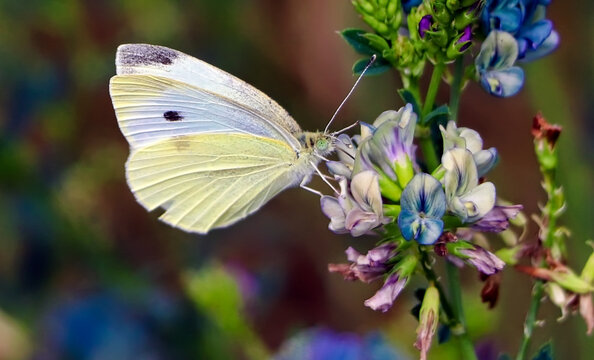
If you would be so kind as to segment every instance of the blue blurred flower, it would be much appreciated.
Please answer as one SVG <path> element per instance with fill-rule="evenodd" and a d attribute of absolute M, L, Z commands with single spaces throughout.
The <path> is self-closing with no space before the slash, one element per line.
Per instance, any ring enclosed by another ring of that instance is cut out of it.
<path fill-rule="evenodd" d="M 404 12 L 408 14 L 412 9 L 412 8 L 417 6 L 421 4 L 422 2 L 422 0 L 402 0 L 402 4 Z"/>
<path fill-rule="evenodd" d="M 551 0 L 487 0 L 481 16 L 481 25 L 486 35 L 494 30 L 504 31 L 510 33 L 517 41 L 519 50 L 518 59 L 529 61 L 546 55 L 554 50 L 557 46 L 559 42 L 559 37 L 557 32 L 553 29 L 553 25 L 551 21 L 545 18 L 546 14 L 546 7 L 550 4 Z"/>
<path fill-rule="evenodd" d="M 341 333 L 335 332 L 329 329 L 319 328 L 315 328 L 300 332 L 284 343 L 277 355 L 272 358 L 276 360 L 360 360 L 407 359 L 393 348 L 380 334 L 376 333 L 369 334 L 363 337 L 357 334 L 351 333 Z"/>
<path fill-rule="evenodd" d="M 475 61 L 475 66 L 480 78 L 481 85 L 486 91 L 495 96 L 502 97 L 507 97 L 515 95 L 522 87 L 524 82 L 524 71 L 519 67 L 513 66 L 518 56 L 518 44 L 510 33 L 502 31 L 492 30 L 489 34 L 481 46 L 481 49 Z"/>
<path fill-rule="evenodd" d="M 444 224 L 441 219 L 445 213 L 446 207 L 446 198 L 440 182 L 428 174 L 421 173 L 414 176 L 402 193 L 401 204 L 401 211 L 398 218 L 398 223 L 403 236 L 407 240 L 414 239 L 422 245 L 432 244 L 438 239 L 442 232 Z"/>

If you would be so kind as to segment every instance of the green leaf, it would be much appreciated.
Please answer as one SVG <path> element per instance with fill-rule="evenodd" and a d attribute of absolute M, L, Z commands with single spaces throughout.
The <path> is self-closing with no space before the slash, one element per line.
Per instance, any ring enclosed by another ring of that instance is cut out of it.
<path fill-rule="evenodd" d="M 553 349 L 552 343 L 550 341 L 541 346 L 536 355 L 531 359 L 533 360 L 554 360 Z"/>
<path fill-rule="evenodd" d="M 421 114 L 421 109 L 413 93 L 406 89 L 401 89 L 397 91 L 402 99 L 403 99 L 404 103 L 410 103 L 413 107 L 414 112 L 419 115 Z"/>
<path fill-rule="evenodd" d="M 388 63 L 385 59 L 378 57 L 376 60 L 370 67 L 367 71 L 365 75 L 377 75 L 383 73 L 387 71 L 392 67 L 390 63 Z M 360 75 L 370 61 L 370 57 L 365 59 L 361 59 L 356 62 L 353 66 L 352 70 L 355 75 Z"/>
<path fill-rule="evenodd" d="M 374 49 L 377 50 L 376 53 L 382 53 L 386 50 L 387 50 L 391 49 L 387 41 L 382 37 L 376 34 L 370 33 L 365 33 L 358 36 L 365 38 L 364 39 L 368 40 L 369 45 Z"/>
<path fill-rule="evenodd" d="M 436 108 L 424 117 L 421 122 L 423 125 L 428 124 L 433 120 L 441 120 L 440 118 L 446 117 L 445 118 L 446 122 L 449 118 L 450 113 L 449 108 L 446 104 L 444 104 Z"/>
<path fill-rule="evenodd" d="M 368 55 L 378 54 L 378 51 L 373 48 L 370 43 L 370 40 L 361 35 L 368 33 L 364 30 L 354 28 L 350 28 L 344 30 L 339 33 L 345 41 L 357 52 L 361 54 Z"/>
<path fill-rule="evenodd" d="M 503 353 L 498 356 L 497 360 L 512 360 L 512 357 L 510 355 Z"/>

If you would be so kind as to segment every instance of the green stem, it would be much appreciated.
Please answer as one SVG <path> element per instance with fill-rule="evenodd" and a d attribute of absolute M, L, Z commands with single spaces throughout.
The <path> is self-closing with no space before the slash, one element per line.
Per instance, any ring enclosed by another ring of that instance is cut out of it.
<path fill-rule="evenodd" d="M 540 305 L 542 297 L 544 293 L 544 284 L 542 280 L 537 280 L 534 285 L 532 291 L 532 296 L 529 311 L 526 318 L 524 326 L 524 330 L 523 339 L 519 350 L 517 355 L 516 360 L 523 360 L 525 359 L 530 346 L 531 338 L 536 320 L 537 315 Z"/>
<path fill-rule="evenodd" d="M 412 94 L 418 104 L 421 104 L 421 99 L 420 90 L 419 79 L 418 77 L 410 76 L 406 76 L 402 75 L 401 78 L 403 86 L 406 89 Z"/>
<path fill-rule="evenodd" d="M 421 265 L 426 277 L 429 282 L 432 282 L 437 289 L 439 293 L 440 297 L 441 306 L 449 322 L 450 327 L 456 325 L 454 313 L 443 288 L 430 264 L 429 256 L 423 246 L 418 246 L 419 251 L 421 259 Z"/>
<path fill-rule="evenodd" d="M 456 61 L 454 67 L 454 77 L 451 85 L 450 96 L 450 102 L 449 109 L 450 107 L 451 120 L 457 121 L 459 104 L 460 102 L 460 97 L 462 89 L 462 81 L 464 73 L 464 69 L 463 56 L 460 56 Z"/>
<path fill-rule="evenodd" d="M 463 308 L 462 304 L 461 289 L 459 274 L 459 270 L 455 265 L 448 261 L 446 264 L 446 272 L 448 280 L 449 295 L 452 300 L 454 309 L 454 315 L 460 324 L 465 325 L 465 320 Z"/>
<path fill-rule="evenodd" d="M 445 64 L 438 64 L 434 67 L 430 82 L 427 92 L 423 108 L 423 118 L 432 111 L 435 99 L 441 82 L 441 78 L 443 73 L 445 69 Z"/>
<path fill-rule="evenodd" d="M 467 334 L 464 313 L 462 303 L 461 288 L 458 268 L 453 264 L 446 261 L 446 270 L 448 281 L 449 294 L 451 299 L 456 322 L 460 325 L 458 329 L 454 329 L 453 333 L 457 336 L 461 353 L 462 359 L 469 360 L 473 360 L 477 359 L 474 347 Z"/>
<path fill-rule="evenodd" d="M 437 156 L 434 144 L 432 140 L 429 127 L 420 127 L 418 131 L 423 133 L 419 138 L 419 144 L 429 173 L 436 169 L 440 162 Z"/>

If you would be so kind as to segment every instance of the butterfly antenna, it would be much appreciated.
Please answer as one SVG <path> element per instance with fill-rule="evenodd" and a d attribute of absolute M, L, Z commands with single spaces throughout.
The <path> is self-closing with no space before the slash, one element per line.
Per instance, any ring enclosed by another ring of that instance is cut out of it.
<path fill-rule="evenodd" d="M 358 125 L 359 123 L 359 121 L 356 121 L 356 122 L 338 131 L 332 133 L 332 135 L 337 135 L 342 133 Z"/>
<path fill-rule="evenodd" d="M 325 129 L 324 128 L 324 133 L 326 134 L 331 124 L 334 120 L 339 112 L 351 95 L 366 72 L 370 67 L 376 60 L 377 57 L 375 53 L 370 59 L 368 63 L 364 69 L 361 73 L 351 89 L 339 106 L 328 123 Z"/>

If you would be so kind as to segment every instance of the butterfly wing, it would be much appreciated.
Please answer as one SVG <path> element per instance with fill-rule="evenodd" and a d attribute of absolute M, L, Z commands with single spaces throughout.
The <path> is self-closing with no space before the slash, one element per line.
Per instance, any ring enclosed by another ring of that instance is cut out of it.
<path fill-rule="evenodd" d="M 310 169 L 305 159 L 307 155 L 299 159 L 293 149 L 282 141 L 245 134 L 202 134 L 183 136 L 158 142 L 140 149 L 133 149 L 126 166 L 126 171 L 128 183 L 137 200 L 150 211 L 158 207 L 166 209 L 159 219 L 165 222 L 190 232 L 205 233 L 214 228 L 230 225 L 256 211 L 270 199 L 285 188 L 298 184 Z"/>
<path fill-rule="evenodd" d="M 119 46 L 116 55 L 116 67 L 118 75 L 148 75 L 172 80 L 176 83 L 182 83 L 199 90 L 203 93 L 209 93 L 249 111 L 261 121 L 270 123 L 274 127 L 279 128 L 286 141 L 293 142 L 286 139 L 289 135 L 301 132 L 300 127 L 286 111 L 277 103 L 262 92 L 252 86 L 230 74 L 207 63 L 178 51 L 164 47 L 145 44 L 125 44 Z M 112 95 L 114 86 L 118 87 L 118 82 L 112 80 Z M 153 115 L 162 117 L 163 113 Z"/>
<path fill-rule="evenodd" d="M 286 142 L 295 150 L 299 150 L 301 146 L 296 138 L 282 126 L 270 119 L 270 114 L 262 113 L 244 104 L 236 102 L 232 99 L 180 81 L 159 76 L 131 74 L 114 76 L 110 82 L 110 92 L 121 131 L 134 149 L 177 136 L 211 133 L 242 133 L 271 138 Z"/>

